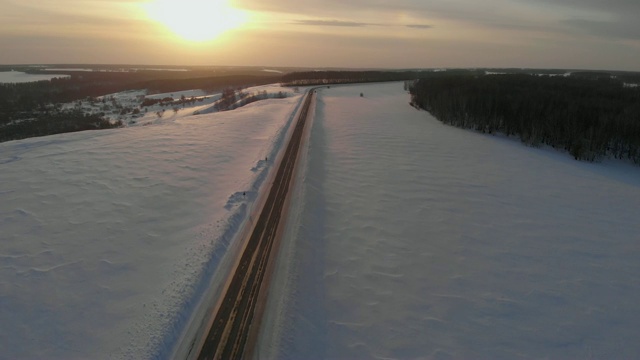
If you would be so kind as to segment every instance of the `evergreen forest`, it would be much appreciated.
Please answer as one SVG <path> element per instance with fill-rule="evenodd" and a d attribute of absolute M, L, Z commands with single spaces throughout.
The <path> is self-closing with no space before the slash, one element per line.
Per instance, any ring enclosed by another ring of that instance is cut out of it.
<path fill-rule="evenodd" d="M 585 76 L 581 74 L 569 76 L 542 76 L 522 74 L 483 75 L 471 74 L 448 74 L 444 71 L 416 81 L 409 85 L 413 106 L 426 110 L 444 123 L 485 133 L 499 133 L 519 137 L 522 142 L 534 146 L 546 145 L 568 151 L 575 159 L 593 161 L 606 157 L 630 160 L 640 165 L 640 86 L 627 84 L 612 76 Z"/>

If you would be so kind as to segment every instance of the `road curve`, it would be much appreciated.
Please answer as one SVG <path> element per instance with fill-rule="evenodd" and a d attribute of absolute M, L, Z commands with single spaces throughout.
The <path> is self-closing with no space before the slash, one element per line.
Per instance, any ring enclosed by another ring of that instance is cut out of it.
<path fill-rule="evenodd" d="M 198 359 L 241 359 L 247 346 L 247 340 L 251 331 L 257 330 L 251 328 L 259 298 L 259 294 L 273 247 L 286 199 L 291 183 L 308 113 L 314 92 L 313 88 L 308 92 L 294 130 L 278 169 L 269 194 L 248 241 L 235 271 L 222 298 L 210 329 L 203 345 L 199 352 Z"/>

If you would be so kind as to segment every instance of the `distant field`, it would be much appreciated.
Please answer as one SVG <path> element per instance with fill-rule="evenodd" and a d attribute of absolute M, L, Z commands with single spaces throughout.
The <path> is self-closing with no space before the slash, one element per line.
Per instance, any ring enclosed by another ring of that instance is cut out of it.
<path fill-rule="evenodd" d="M 309 144 L 299 175 L 274 280 L 259 353 L 260 358 L 295 359 L 535 359 L 631 359 L 639 355 L 640 275 L 637 210 L 640 199 L 640 168 L 615 160 L 592 163 L 574 161 L 570 155 L 546 147 L 532 148 L 504 136 L 489 135 L 445 125 L 426 112 L 410 107 L 401 83 L 337 86 L 319 90 Z"/>

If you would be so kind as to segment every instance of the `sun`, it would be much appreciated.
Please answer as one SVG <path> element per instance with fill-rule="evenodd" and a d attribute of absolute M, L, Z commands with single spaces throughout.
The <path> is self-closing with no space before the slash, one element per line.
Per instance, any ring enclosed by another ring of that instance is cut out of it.
<path fill-rule="evenodd" d="M 247 22 L 248 17 L 246 13 L 231 6 L 228 0 L 156 0 L 143 6 L 149 18 L 162 24 L 172 32 L 185 40 L 199 42 L 214 40 L 226 31 L 238 28 Z"/>

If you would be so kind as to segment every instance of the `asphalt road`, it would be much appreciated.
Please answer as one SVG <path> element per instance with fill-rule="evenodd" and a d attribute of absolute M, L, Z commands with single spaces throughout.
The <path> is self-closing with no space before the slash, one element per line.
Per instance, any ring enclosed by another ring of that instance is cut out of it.
<path fill-rule="evenodd" d="M 307 95 L 290 140 L 288 144 L 263 209 L 259 216 L 248 242 L 221 302 L 204 344 L 199 353 L 198 359 L 241 359 L 247 346 L 247 340 L 254 320 L 255 311 L 259 298 L 259 294 L 273 247 L 286 199 L 291 183 L 307 117 L 314 91 L 310 90 Z"/>

